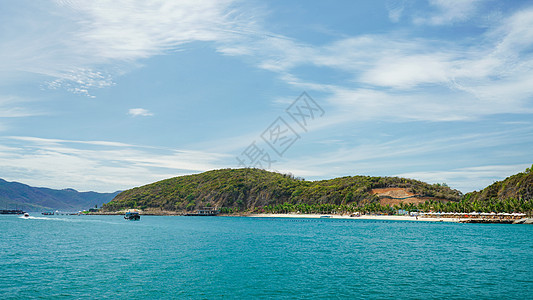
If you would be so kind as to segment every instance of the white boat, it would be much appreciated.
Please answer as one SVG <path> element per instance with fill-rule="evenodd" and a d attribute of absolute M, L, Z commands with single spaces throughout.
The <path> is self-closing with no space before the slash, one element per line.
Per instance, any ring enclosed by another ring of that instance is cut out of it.
<path fill-rule="evenodd" d="M 124 219 L 128 220 L 132 220 L 136 221 L 140 220 L 140 216 L 138 212 L 126 212 L 125 216 L 124 214 Z"/>

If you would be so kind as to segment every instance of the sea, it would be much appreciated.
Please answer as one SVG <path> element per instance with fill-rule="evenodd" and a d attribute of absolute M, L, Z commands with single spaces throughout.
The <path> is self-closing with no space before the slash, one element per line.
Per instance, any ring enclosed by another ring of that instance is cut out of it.
<path fill-rule="evenodd" d="M 533 299 L 533 225 L 468 224 L 425 222 L 322 219 L 219 217 L 142 216 L 140 221 L 128 221 L 119 216 L 43 216 L 34 213 L 30 218 L 0 214 L 0 299 L 127 299 L 347 299 Z"/>

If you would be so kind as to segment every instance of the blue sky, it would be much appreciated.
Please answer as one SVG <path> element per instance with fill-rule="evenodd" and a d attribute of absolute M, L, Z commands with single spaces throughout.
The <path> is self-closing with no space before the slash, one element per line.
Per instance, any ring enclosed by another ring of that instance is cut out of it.
<path fill-rule="evenodd" d="M 0 178 L 40 186 L 105 192 L 129 188 L 171 177 L 222 168 L 257 166 L 314 180 L 353 175 L 402 176 L 434 183 L 445 183 L 466 193 L 526 169 L 533 161 L 533 4 L 529 1 L 445 0 L 363 1 L 90 1 L 60 0 L 56 1 L 0 1 Z"/>

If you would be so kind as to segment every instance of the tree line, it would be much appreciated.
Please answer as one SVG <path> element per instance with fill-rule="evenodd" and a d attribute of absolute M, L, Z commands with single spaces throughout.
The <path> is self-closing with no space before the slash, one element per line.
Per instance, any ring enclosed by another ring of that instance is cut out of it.
<path fill-rule="evenodd" d="M 479 212 L 483 212 L 488 213 L 492 212 L 499 213 L 525 213 L 529 215 L 533 215 L 533 199 L 526 200 L 513 198 L 503 199 L 498 199 L 494 198 L 487 201 L 468 201 L 466 198 L 458 202 L 449 202 L 427 201 L 418 205 L 412 203 L 406 204 L 402 203 L 392 206 L 375 203 L 357 204 L 355 203 L 346 205 L 344 204 L 338 205 L 329 203 L 317 204 L 298 203 L 296 204 L 287 202 L 280 204 L 258 207 L 252 212 L 259 213 L 274 213 L 279 214 L 290 213 L 313 214 L 351 214 L 355 213 L 370 214 L 394 214 L 401 210 L 413 212 L 456 212 L 460 213 Z M 221 213 L 231 213 L 236 211 L 223 208 Z"/>

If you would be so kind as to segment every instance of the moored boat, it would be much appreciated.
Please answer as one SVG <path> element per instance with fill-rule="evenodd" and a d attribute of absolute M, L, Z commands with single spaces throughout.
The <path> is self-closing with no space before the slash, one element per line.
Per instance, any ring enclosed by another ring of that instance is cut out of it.
<path fill-rule="evenodd" d="M 124 219 L 129 220 L 133 220 L 135 221 L 140 220 L 140 216 L 138 212 L 126 212 L 124 216 Z"/>

